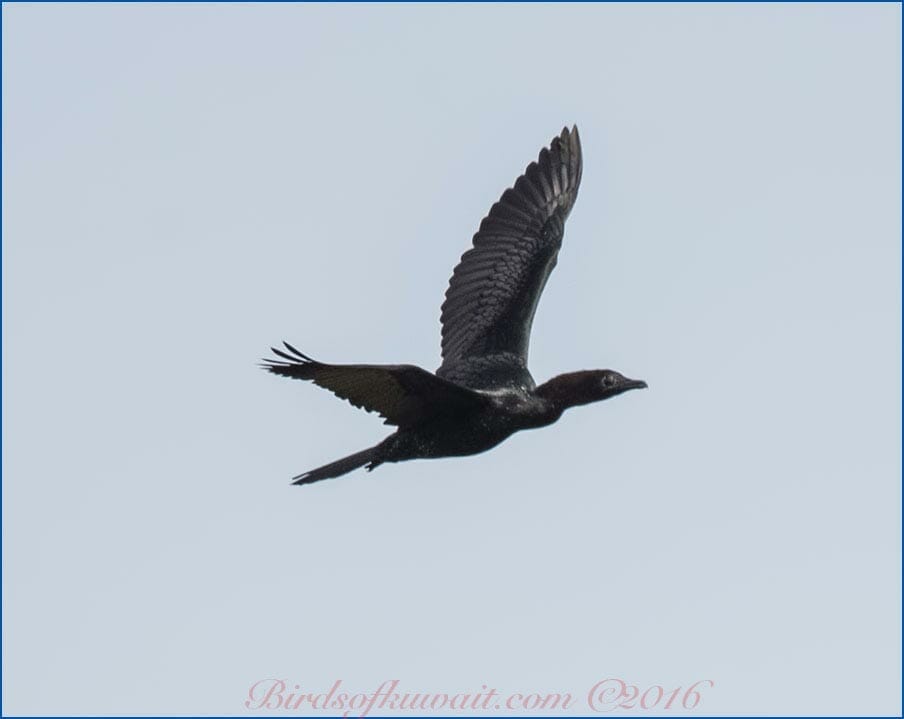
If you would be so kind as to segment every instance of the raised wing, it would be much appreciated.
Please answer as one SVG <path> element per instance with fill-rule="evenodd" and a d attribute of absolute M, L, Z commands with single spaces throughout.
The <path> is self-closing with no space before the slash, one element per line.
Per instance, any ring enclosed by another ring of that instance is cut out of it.
<path fill-rule="evenodd" d="M 348 401 L 355 406 L 381 415 L 387 424 L 403 427 L 413 425 L 443 414 L 473 410 L 483 407 L 488 400 L 480 394 L 442 379 L 414 365 L 333 365 L 317 362 L 284 342 L 287 351 L 271 348 L 280 359 L 266 359 L 262 366 L 273 373 L 292 378 L 309 380 Z"/>
<path fill-rule="evenodd" d="M 464 253 L 451 278 L 442 309 L 442 364 L 436 374 L 453 382 L 477 389 L 491 389 L 512 386 L 533 388 L 534 384 L 527 367 L 529 339 L 533 318 L 541 293 L 554 266 L 563 237 L 565 221 L 576 199 L 582 172 L 581 150 L 578 130 L 564 129 L 501 197 L 484 219 L 473 239 L 473 248 Z"/>

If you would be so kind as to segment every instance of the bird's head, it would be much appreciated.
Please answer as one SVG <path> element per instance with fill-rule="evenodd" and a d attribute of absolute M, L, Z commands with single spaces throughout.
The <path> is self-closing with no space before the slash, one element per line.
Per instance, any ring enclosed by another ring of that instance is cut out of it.
<path fill-rule="evenodd" d="M 551 401 L 563 409 L 607 399 L 630 390 L 647 388 L 646 381 L 630 379 L 613 370 L 586 370 L 560 375 L 537 387 L 536 394 Z"/>

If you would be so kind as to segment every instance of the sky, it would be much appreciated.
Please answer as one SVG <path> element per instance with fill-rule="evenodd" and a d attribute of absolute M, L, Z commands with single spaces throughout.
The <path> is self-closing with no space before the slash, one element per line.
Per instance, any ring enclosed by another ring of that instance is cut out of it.
<path fill-rule="evenodd" d="M 394 679 L 400 692 L 572 695 L 562 716 L 612 708 L 590 699 L 618 679 L 650 698 L 677 691 L 673 714 L 852 715 L 901 713 L 901 8 L 899 4 L 571 5 L 3 4 L 3 714 L 342 714 L 310 708 L 277 711 L 253 706 L 263 688 L 282 679 L 289 693 L 369 692 Z M 489 453 L 466 458 L 402 463 L 300 488 L 289 486 L 291 476 L 374 444 L 389 432 L 378 420 L 313 386 L 265 374 L 256 363 L 282 340 L 325 362 L 439 364 L 439 309 L 450 273 L 491 204 L 564 125 L 578 124 L 584 151 L 583 181 L 560 255 L 535 317 L 529 365 L 538 383 L 564 371 L 608 367 L 649 382 L 649 389 L 571 411 L 550 428 L 518 434 Z M 679 704 L 696 683 L 701 702 L 687 711 Z"/>

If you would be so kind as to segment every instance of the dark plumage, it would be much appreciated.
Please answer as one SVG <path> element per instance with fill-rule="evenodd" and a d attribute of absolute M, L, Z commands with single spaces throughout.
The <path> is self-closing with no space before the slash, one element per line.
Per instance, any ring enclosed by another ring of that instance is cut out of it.
<path fill-rule="evenodd" d="M 540 295 L 555 264 L 564 234 L 564 223 L 576 199 L 582 172 L 582 156 L 577 127 L 563 130 L 492 207 L 452 275 L 442 308 L 442 364 L 435 374 L 411 365 L 333 365 L 317 362 L 284 342 L 285 350 L 272 348 L 277 358 L 264 361 L 264 368 L 278 375 L 309 380 L 360 408 L 377 413 L 398 430 L 375 446 L 292 478 L 297 485 L 339 476 L 366 464 L 368 471 L 385 462 L 474 454 L 490 449 L 517 431 L 553 424 L 567 408 L 606 399 L 626 391 L 646 387 L 646 382 L 627 378 L 611 370 L 589 370 L 560 375 L 537 387 L 526 365 L 532 321 Z"/>

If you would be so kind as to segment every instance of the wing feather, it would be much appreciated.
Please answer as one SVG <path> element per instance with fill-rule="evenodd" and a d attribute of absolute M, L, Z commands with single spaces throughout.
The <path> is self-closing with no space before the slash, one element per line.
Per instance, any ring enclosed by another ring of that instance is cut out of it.
<path fill-rule="evenodd" d="M 442 364 L 436 375 L 477 389 L 490 389 L 513 384 L 534 384 L 526 367 L 531 326 L 538 301 L 556 259 L 564 232 L 564 223 L 576 199 L 582 172 L 580 140 L 576 127 L 563 130 L 500 198 L 481 223 L 473 239 L 473 247 L 464 253 L 451 278 L 442 309 Z"/>
<path fill-rule="evenodd" d="M 284 349 L 271 348 L 278 359 L 265 359 L 261 367 L 275 374 L 292 378 L 312 381 L 355 406 L 381 415 L 387 424 L 403 427 L 422 422 L 437 415 L 482 407 L 487 400 L 479 394 L 440 378 L 427 371 L 412 365 L 331 365 L 314 360 L 285 342 Z"/>

